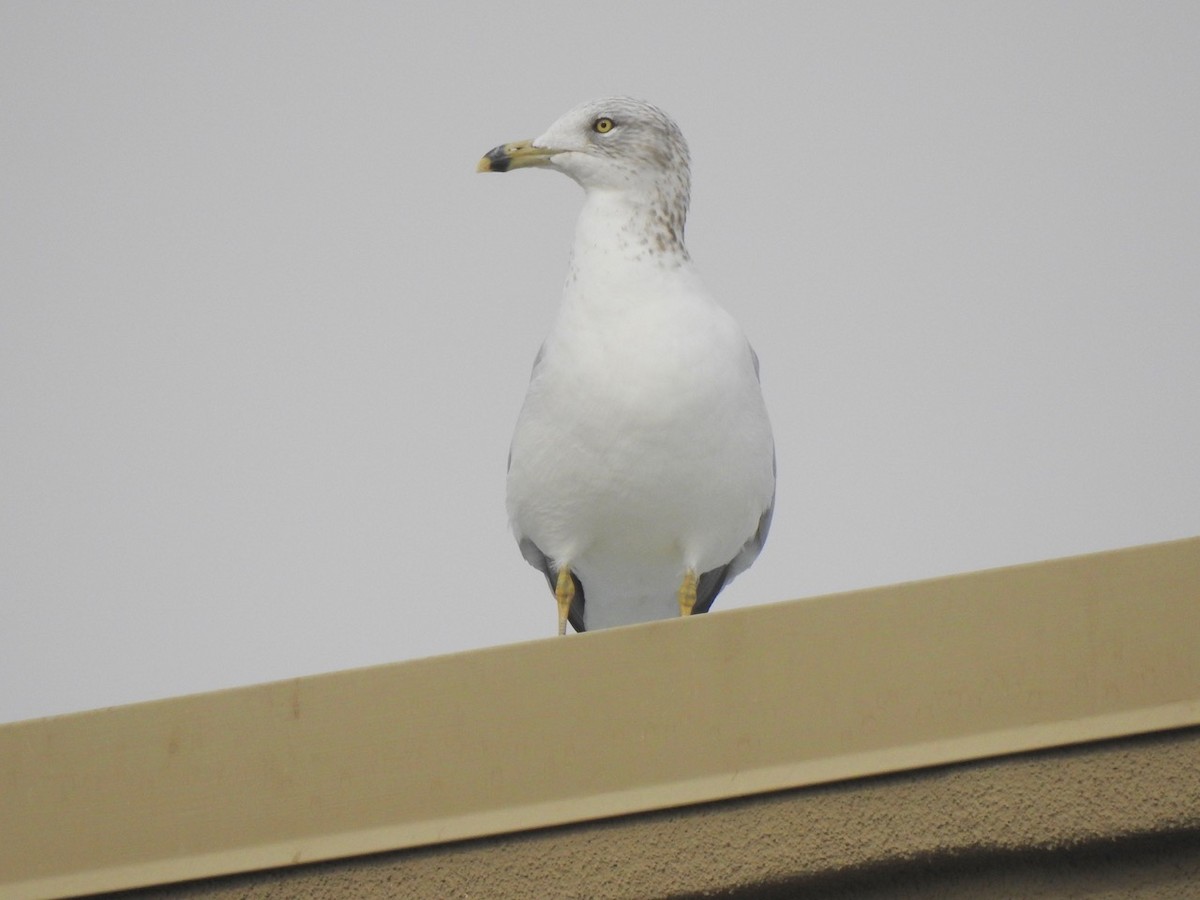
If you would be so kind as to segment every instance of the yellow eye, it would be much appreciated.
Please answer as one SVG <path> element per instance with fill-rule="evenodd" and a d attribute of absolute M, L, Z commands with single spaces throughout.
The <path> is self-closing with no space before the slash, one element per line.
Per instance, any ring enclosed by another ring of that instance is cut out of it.
<path fill-rule="evenodd" d="M 593 124 L 593 129 L 596 133 L 605 134 L 609 132 L 614 128 L 615 124 L 611 118 L 605 117 L 600 117 Z"/>

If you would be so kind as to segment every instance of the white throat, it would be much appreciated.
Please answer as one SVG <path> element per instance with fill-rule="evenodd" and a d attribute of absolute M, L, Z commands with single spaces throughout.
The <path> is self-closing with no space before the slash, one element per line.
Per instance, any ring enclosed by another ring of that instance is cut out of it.
<path fill-rule="evenodd" d="M 589 284 L 593 289 L 602 286 L 608 290 L 618 290 L 626 279 L 645 279 L 650 272 L 664 273 L 689 267 L 690 259 L 683 241 L 686 200 L 657 191 L 646 193 L 615 190 L 593 189 L 588 191 L 577 222 L 566 288 L 569 294 L 577 284 Z"/>

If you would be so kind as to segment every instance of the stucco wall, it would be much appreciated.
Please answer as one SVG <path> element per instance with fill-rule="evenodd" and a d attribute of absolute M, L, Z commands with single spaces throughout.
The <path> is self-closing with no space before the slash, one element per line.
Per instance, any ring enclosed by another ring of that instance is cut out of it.
<path fill-rule="evenodd" d="M 226 900 L 243 897 L 630 898 L 700 896 L 755 898 L 814 896 L 825 898 L 956 898 L 1023 897 L 1200 898 L 1200 727 L 1170 732 L 841 783 L 544 830 L 143 891 L 125 896 Z"/>

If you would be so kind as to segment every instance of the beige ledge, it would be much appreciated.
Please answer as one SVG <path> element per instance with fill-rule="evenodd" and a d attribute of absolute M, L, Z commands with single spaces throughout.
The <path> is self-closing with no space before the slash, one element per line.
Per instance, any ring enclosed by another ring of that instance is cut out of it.
<path fill-rule="evenodd" d="M 15 724 L 0 727 L 0 897 L 46 897 L 158 884 L 528 831 L 894 773 L 1200 725 L 1200 537 L 1174 542 L 575 636 Z M 1191 828 L 1186 796 L 1178 826 Z"/>

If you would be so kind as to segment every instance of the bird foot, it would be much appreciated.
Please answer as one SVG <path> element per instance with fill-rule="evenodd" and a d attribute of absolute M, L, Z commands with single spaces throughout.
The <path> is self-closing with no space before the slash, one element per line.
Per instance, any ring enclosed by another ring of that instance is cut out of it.
<path fill-rule="evenodd" d="M 558 635 L 565 635 L 570 607 L 576 592 L 569 565 L 563 565 L 558 570 L 555 593 L 558 609 Z"/>
<path fill-rule="evenodd" d="M 693 570 L 689 569 L 685 573 L 678 594 L 678 600 L 681 618 L 691 615 L 697 599 L 697 576 Z"/>

